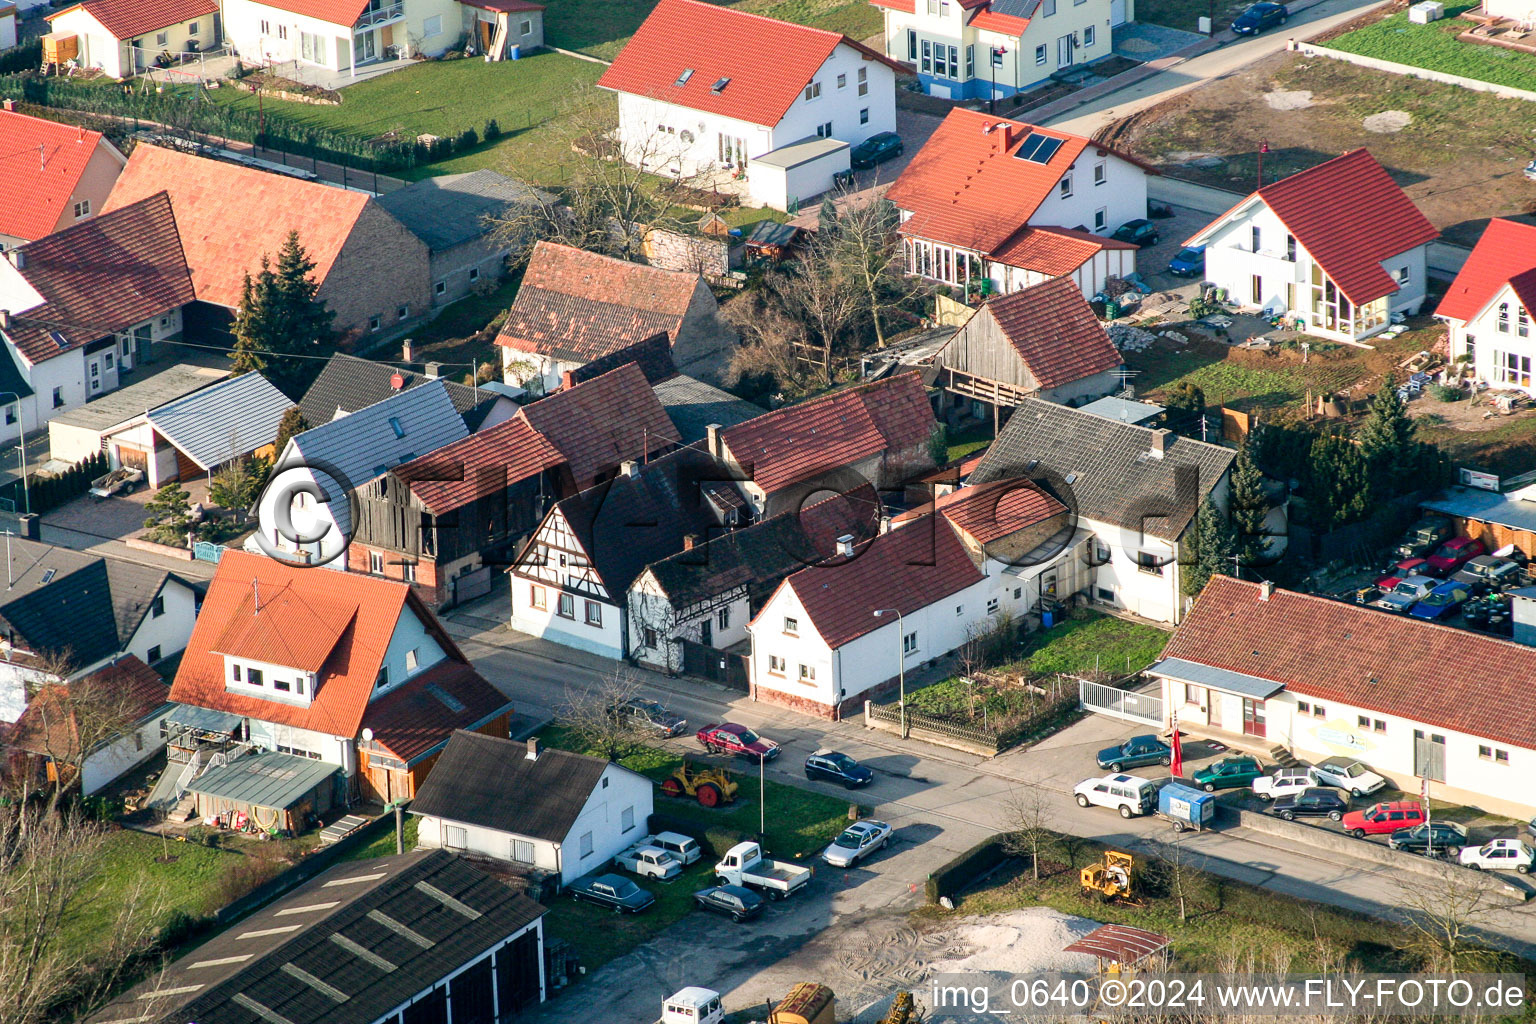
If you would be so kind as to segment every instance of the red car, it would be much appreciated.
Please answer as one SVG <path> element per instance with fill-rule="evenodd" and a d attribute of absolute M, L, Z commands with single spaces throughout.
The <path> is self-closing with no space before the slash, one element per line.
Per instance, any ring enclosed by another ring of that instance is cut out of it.
<path fill-rule="evenodd" d="M 1396 801 L 1378 803 L 1365 810 L 1347 812 L 1341 822 L 1348 833 L 1357 837 L 1380 834 L 1387 834 L 1422 823 L 1424 819 L 1423 807 L 1417 802 Z"/>
<path fill-rule="evenodd" d="M 1402 579 L 1412 575 L 1427 575 L 1427 561 L 1422 558 L 1414 558 L 1400 561 L 1387 568 L 1383 576 L 1374 581 L 1374 585 L 1383 592 L 1389 591 Z"/>
<path fill-rule="evenodd" d="M 1443 577 L 1460 570 L 1471 559 L 1487 552 L 1481 540 L 1469 537 L 1457 537 L 1441 545 L 1427 560 L 1427 572 L 1432 575 Z"/>
<path fill-rule="evenodd" d="M 772 760 L 780 754 L 780 746 L 773 741 L 762 737 L 747 727 L 732 723 L 709 724 L 696 732 L 696 740 L 711 753 L 728 753 L 747 758 Z"/>

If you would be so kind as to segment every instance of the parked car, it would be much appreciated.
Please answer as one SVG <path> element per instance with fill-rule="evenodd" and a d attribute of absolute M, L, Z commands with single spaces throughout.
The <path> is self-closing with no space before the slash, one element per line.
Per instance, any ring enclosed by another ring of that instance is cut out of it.
<path fill-rule="evenodd" d="M 1221 759 L 1194 772 L 1191 778 L 1194 783 L 1207 792 L 1216 790 L 1248 786 L 1263 774 L 1263 770 L 1256 758 L 1246 755 L 1236 755 Z"/>
<path fill-rule="evenodd" d="M 1190 277 L 1203 275 L 1205 268 L 1205 245 L 1184 247 L 1173 257 L 1168 266 L 1168 273 L 1181 277 Z"/>
<path fill-rule="evenodd" d="M 666 851 L 655 847 L 638 845 L 619 853 L 615 859 L 617 865 L 643 877 L 667 880 L 682 874 L 683 864 Z"/>
<path fill-rule="evenodd" d="M 1315 786 L 1299 792 L 1277 798 L 1270 809 L 1272 813 L 1286 820 L 1293 820 L 1298 817 L 1318 817 L 1325 816 L 1335 821 L 1341 820 L 1348 808 L 1348 800 L 1336 790 Z"/>
<path fill-rule="evenodd" d="M 1075 799 L 1080 807 L 1098 806 L 1116 809 L 1124 819 L 1152 813 L 1157 807 L 1157 786 L 1148 779 L 1130 775 L 1117 774 L 1101 778 L 1089 779 L 1079 783 L 1073 790 Z"/>
<path fill-rule="evenodd" d="M 1459 570 L 1471 559 L 1485 553 L 1486 549 L 1480 539 L 1469 537 L 1457 537 L 1443 543 L 1432 555 L 1427 557 L 1427 572 L 1437 576 L 1445 577 Z"/>
<path fill-rule="evenodd" d="M 1119 773 L 1127 768 L 1154 764 L 1171 765 L 1172 748 L 1153 734 L 1133 736 L 1123 744 L 1099 751 L 1096 757 L 1099 767 Z"/>
<path fill-rule="evenodd" d="M 852 148 L 850 155 L 851 166 L 858 169 L 871 168 L 878 164 L 901 155 L 904 151 L 903 141 L 897 133 L 886 131 L 875 134 Z"/>
<path fill-rule="evenodd" d="M 762 911 L 767 900 L 750 890 L 738 885 L 722 885 L 704 889 L 693 894 L 695 902 L 704 909 L 729 916 L 738 923 L 757 917 Z"/>
<path fill-rule="evenodd" d="M 632 881 L 616 874 L 605 874 L 578 881 L 569 888 L 573 898 L 612 908 L 615 912 L 628 913 L 640 913 L 655 904 L 655 896 Z"/>
<path fill-rule="evenodd" d="M 751 759 L 763 758 L 769 760 L 776 758 L 781 752 L 779 745 L 773 741 L 760 736 L 750 729 L 734 723 L 712 723 L 698 730 L 695 738 L 710 753 L 728 753 Z"/>
<path fill-rule="evenodd" d="M 1467 586 L 1475 596 L 1524 582 L 1524 568 L 1517 562 L 1492 555 L 1480 555 L 1468 561 L 1463 568 L 1452 575 L 1451 579 Z"/>
<path fill-rule="evenodd" d="M 1536 181 L 1536 159 L 1532 159 L 1524 168 L 1523 171 L 1524 177 L 1528 180 Z"/>
<path fill-rule="evenodd" d="M 701 858 L 702 851 L 697 841 L 690 837 L 674 832 L 661 832 L 644 837 L 637 845 L 654 847 L 667 852 L 685 866 L 693 864 Z"/>
<path fill-rule="evenodd" d="M 1255 35 L 1263 31 L 1284 25 L 1288 18 L 1288 9 L 1282 4 L 1267 2 L 1260 2 L 1251 5 L 1233 21 L 1231 27 L 1233 32 L 1238 35 Z"/>
<path fill-rule="evenodd" d="M 807 779 L 837 782 L 850 789 L 866 785 L 873 779 L 873 772 L 845 754 L 823 748 L 816 751 L 806 759 L 804 769 Z"/>
<path fill-rule="evenodd" d="M 610 712 L 625 718 L 645 729 L 654 731 L 665 737 L 680 736 L 686 729 L 686 719 L 672 712 L 659 702 L 643 698 L 632 698 L 611 707 Z"/>
<path fill-rule="evenodd" d="M 1377 607 L 1398 614 L 1405 614 L 1416 604 L 1424 599 L 1441 582 L 1434 577 L 1425 575 L 1410 575 L 1400 580 L 1376 602 Z"/>
<path fill-rule="evenodd" d="M 892 826 L 882 821 L 869 819 L 857 822 L 849 826 L 822 852 L 821 860 L 834 867 L 848 868 L 886 844 L 893 832 Z"/>
<path fill-rule="evenodd" d="M 1451 618 L 1462 605 L 1471 595 L 1471 590 L 1463 583 L 1453 580 L 1435 587 L 1431 592 L 1409 610 L 1409 616 L 1429 621 L 1443 621 Z"/>
<path fill-rule="evenodd" d="M 1455 536 L 1456 530 L 1454 523 L 1447 518 L 1440 516 L 1428 516 L 1416 523 L 1406 532 L 1403 542 L 1398 545 L 1393 554 L 1394 559 L 1413 559 L 1422 558 L 1433 552 L 1442 542 Z"/>
<path fill-rule="evenodd" d="M 1428 575 L 1424 570 L 1428 563 L 1422 558 L 1410 558 L 1401 560 L 1389 566 L 1383 571 L 1383 575 L 1375 580 L 1375 585 L 1384 595 L 1389 592 L 1400 582 L 1404 579 L 1414 575 L 1424 576 Z"/>
<path fill-rule="evenodd" d="M 1343 825 L 1348 833 L 1358 838 L 1368 835 L 1390 834 L 1423 822 L 1424 814 L 1422 806 L 1418 802 L 1397 801 L 1379 802 L 1366 810 L 1348 812 L 1343 819 Z"/>
<path fill-rule="evenodd" d="M 1311 769 L 1319 783 L 1345 790 L 1353 797 L 1359 798 L 1386 787 L 1386 780 L 1357 759 L 1339 756 L 1325 758 Z"/>
<path fill-rule="evenodd" d="M 1252 791 L 1262 799 L 1267 801 L 1298 794 L 1317 784 L 1308 767 L 1302 766 L 1277 768 L 1272 774 L 1256 778 L 1252 783 Z"/>
<path fill-rule="evenodd" d="M 1457 857 L 1467 844 L 1467 829 L 1458 823 L 1443 821 L 1430 821 L 1390 834 L 1388 842 L 1392 848 L 1420 854 Z"/>
<path fill-rule="evenodd" d="M 1519 839 L 1496 839 L 1480 847 L 1468 847 L 1461 850 L 1459 863 L 1475 870 L 1514 870 L 1522 874 L 1529 874 L 1536 859 L 1536 851 Z"/>
<path fill-rule="evenodd" d="M 1136 244 L 1138 248 L 1150 246 L 1156 244 L 1159 238 L 1157 226 L 1149 220 L 1142 218 L 1138 218 L 1127 222 L 1119 227 L 1111 236 L 1116 240 Z"/>

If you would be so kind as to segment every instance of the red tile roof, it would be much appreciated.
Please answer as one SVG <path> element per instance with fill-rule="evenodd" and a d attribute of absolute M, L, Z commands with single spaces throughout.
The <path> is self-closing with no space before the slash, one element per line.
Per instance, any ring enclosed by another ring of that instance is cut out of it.
<path fill-rule="evenodd" d="M 919 373 L 912 371 L 873 383 L 842 389 L 821 397 L 759 416 L 722 431 L 720 436 L 731 457 L 750 474 L 750 478 L 763 492 L 772 494 L 791 484 L 889 452 L 895 452 L 925 444 L 936 425 Z"/>
<path fill-rule="evenodd" d="M 163 190 L 169 193 L 197 299 L 230 308 L 238 306 L 244 273 L 257 271 L 263 253 L 275 259 L 290 230 L 297 230 L 310 259 L 316 264 L 311 279 L 323 283 L 370 199 L 369 195 L 151 145 L 137 145 L 105 206 L 111 211 Z"/>
<path fill-rule="evenodd" d="M 1091 149 L 1098 155 L 1112 154 L 1154 173 L 1145 163 L 1079 136 L 964 109 L 953 109 L 889 189 L 885 198 L 913 215 L 902 224 L 901 233 L 941 241 L 990 255 L 1027 224 L 1059 180 L 1085 150 Z M 1014 155 L 1033 131 L 1062 141 L 1047 165 L 1021 159 Z"/>
<path fill-rule="evenodd" d="M 1483 311 L 1505 284 L 1510 284 L 1527 310 L 1536 310 L 1536 226 L 1495 217 L 1488 225 L 1436 310 L 1438 316 L 1469 322 Z"/>
<path fill-rule="evenodd" d="M 664 331 L 675 340 L 701 278 L 696 274 L 665 270 L 541 240 L 536 246 L 513 304 L 495 342 L 501 346 L 571 361 L 585 362 L 597 359 Z"/>
<path fill-rule="evenodd" d="M 958 528 L 982 544 L 990 543 L 1069 511 L 1064 504 L 1032 482 L 1022 479 L 1014 479 L 958 489 L 939 498 L 937 503 L 938 511 Z"/>
<path fill-rule="evenodd" d="M 100 133 L 11 111 L 0 110 L 0 233 L 27 240 L 38 239 L 54 230 L 72 197 L 87 164 L 100 147 L 114 151 Z"/>
<path fill-rule="evenodd" d="M 410 764 L 433 752 L 435 748 L 444 745 L 456 729 L 475 729 L 498 715 L 512 712 L 512 703 L 469 665 L 450 660 L 438 663 L 380 698 L 369 706 L 364 718 L 364 726 L 372 730 L 374 741 L 394 756 Z"/>
<path fill-rule="evenodd" d="M 1124 361 L 1071 277 L 1057 277 L 1016 292 L 990 298 L 976 315 L 993 317 L 1000 330 L 1041 388 L 1054 388 L 1123 366 Z M 943 348 L 936 358 L 944 360 Z"/>
<path fill-rule="evenodd" d="M 319 672 L 358 612 L 356 603 L 319 593 L 304 593 L 292 588 L 279 588 L 274 593 L 262 594 L 259 584 L 248 590 L 227 614 L 223 632 L 212 644 L 216 653 L 294 667 L 307 672 Z M 303 630 L 294 630 L 294 623 L 304 623 Z"/>
<path fill-rule="evenodd" d="M 163 192 L 82 222 L 17 248 L 24 258 L 19 274 L 46 300 L 41 304 L 14 313 L 8 335 L 25 357 L 34 364 L 180 307 L 195 298 L 170 201 Z"/>
<path fill-rule="evenodd" d="M 79 738 L 73 709 L 96 703 L 93 693 L 99 690 L 104 694 L 105 707 L 115 713 L 120 709 L 125 723 L 137 723 L 168 702 L 169 688 L 161 676 L 135 656 L 125 655 L 113 663 L 68 684 L 47 686 L 33 697 L 6 737 L 7 744 L 15 748 L 58 758 L 68 758 L 78 755 Z M 74 700 L 65 699 L 66 688 Z"/>
<path fill-rule="evenodd" d="M 916 5 L 916 0 L 869 0 L 875 6 L 910 14 L 915 13 Z"/>
<path fill-rule="evenodd" d="M 233 549 L 224 554 L 209 587 L 171 690 L 172 701 L 344 737 L 358 736 L 388 643 L 402 614 L 415 614 L 452 661 L 467 660 L 407 584 L 349 572 L 291 566 L 274 559 Z M 280 613 L 283 619 L 269 628 L 300 636 L 315 627 L 305 607 L 351 606 L 356 611 L 323 664 L 316 696 L 308 708 L 225 691 L 224 661 L 217 651 L 220 640 L 244 610 L 254 585 L 262 593 L 263 614 Z"/>
<path fill-rule="evenodd" d="M 523 418 L 519 415 L 455 442 L 437 451 L 396 468 L 393 472 L 429 510 L 440 515 L 490 494 L 496 493 L 519 481 L 565 463 L 565 457 Z"/>
<path fill-rule="evenodd" d="M 266 5 L 317 19 L 331 24 L 349 27 L 354 25 L 368 5 L 369 0 L 261 0 Z"/>
<path fill-rule="evenodd" d="M 988 7 L 977 11 L 972 15 L 969 23 L 971 27 L 1013 36 L 1022 35 L 1032 20 L 1002 13 Z"/>
<path fill-rule="evenodd" d="M 1400 290 L 1381 262 L 1435 239 L 1440 234 L 1366 149 L 1357 149 L 1271 184 L 1250 195 L 1185 243 L 1196 244 L 1256 197 L 1268 205 L 1295 238 L 1353 303 L 1363 304 Z"/>
<path fill-rule="evenodd" d="M 650 387 L 638 365 L 631 363 L 524 407 L 518 414 L 556 449 L 568 464 L 577 489 L 591 487 L 597 474 L 609 471 L 623 461 L 636 459 L 681 443 L 681 436 Z"/>
<path fill-rule="evenodd" d="M 894 621 L 873 616 L 876 609 L 896 608 L 905 616 L 979 582 L 984 578 L 964 549 L 952 527 L 940 517 L 926 517 L 879 536 L 855 548 L 853 557 L 806 568 L 790 576 L 782 586 L 791 588 L 800 601 L 817 633 L 830 648 L 837 648 Z"/>
<path fill-rule="evenodd" d="M 115 39 L 122 41 L 215 13 L 220 9 L 217 0 L 86 0 L 47 16 L 50 22 L 71 11 L 82 8 L 111 33 Z"/>
<path fill-rule="evenodd" d="M 661 0 L 596 83 L 601 87 L 771 127 L 775 126 L 839 44 L 850 46 L 869 59 L 897 66 L 879 54 L 841 34 L 790 23 L 697 0 Z M 730 80 L 717 94 L 713 87 L 720 79 Z M 684 84 L 676 83 L 686 70 L 693 71 Z"/>
<path fill-rule="evenodd" d="M 1058 227 L 1034 227 L 1026 226 L 1004 241 L 990 253 L 992 258 L 1008 265 L 1057 277 L 1070 275 L 1101 250 L 1135 250 L 1136 244 L 1094 235 L 1088 232 Z"/>
<path fill-rule="evenodd" d="M 1464 630 L 1400 616 L 1338 600 L 1276 589 L 1267 601 L 1260 599 L 1259 585 L 1218 575 L 1211 579 L 1162 654 L 1278 682 L 1298 696 L 1322 702 L 1346 704 L 1529 749 L 1536 749 L 1536 703 L 1529 699 L 1530 680 L 1536 677 L 1536 648 Z"/>

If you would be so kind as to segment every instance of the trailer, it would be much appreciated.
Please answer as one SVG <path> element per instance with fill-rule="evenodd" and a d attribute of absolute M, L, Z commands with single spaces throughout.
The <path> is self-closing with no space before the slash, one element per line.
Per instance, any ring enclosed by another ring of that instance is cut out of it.
<path fill-rule="evenodd" d="M 1159 790 L 1156 816 L 1169 821 L 1175 832 L 1182 832 L 1189 828 L 1198 831 L 1213 827 L 1217 811 L 1216 795 L 1176 783 L 1170 783 Z"/>
<path fill-rule="evenodd" d="M 104 499 L 119 494 L 128 494 L 133 492 L 144 477 L 143 471 L 135 468 L 121 467 L 93 480 L 89 493 L 96 498 Z"/>

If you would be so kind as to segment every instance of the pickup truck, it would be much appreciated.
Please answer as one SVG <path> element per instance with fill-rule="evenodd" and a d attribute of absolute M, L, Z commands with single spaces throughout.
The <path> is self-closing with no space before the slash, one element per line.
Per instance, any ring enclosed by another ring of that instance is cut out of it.
<path fill-rule="evenodd" d="M 715 867 L 715 875 L 720 885 L 737 885 L 759 890 L 772 899 L 785 899 L 811 880 L 813 869 L 764 858 L 759 845 L 754 842 L 744 842 L 733 846 Z"/>
<path fill-rule="evenodd" d="M 136 468 L 121 467 L 93 480 L 89 493 L 94 497 L 105 499 L 114 495 L 131 493 L 144 478 L 144 472 Z"/>
<path fill-rule="evenodd" d="M 615 858 L 618 865 L 641 876 L 665 880 L 681 874 L 683 867 L 682 863 L 670 853 L 659 848 L 642 845 L 637 845 L 622 852 Z"/>

